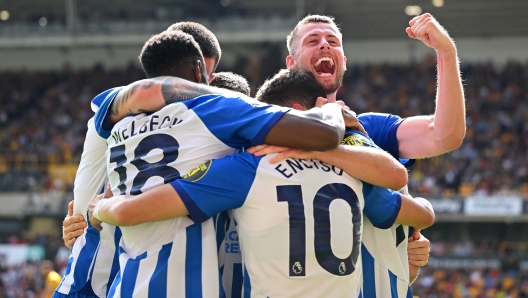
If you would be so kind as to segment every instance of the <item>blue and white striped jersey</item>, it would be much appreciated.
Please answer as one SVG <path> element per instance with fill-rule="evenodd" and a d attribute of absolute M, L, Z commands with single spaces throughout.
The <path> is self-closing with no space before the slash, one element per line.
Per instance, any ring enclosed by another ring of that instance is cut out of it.
<path fill-rule="evenodd" d="M 238 224 L 237 228 L 245 272 L 242 297 L 358 297 L 360 293 L 361 275 L 360 247 L 362 231 L 362 211 L 364 206 L 378 223 L 388 223 L 392 217 L 391 225 L 399 212 L 401 201 L 399 193 L 369 185 L 349 176 L 340 169 L 315 160 L 285 160 L 277 164 L 267 162 L 275 155 L 256 157 L 244 152 L 206 163 L 195 169 L 189 177 L 171 182 L 188 208 L 191 219 L 197 222 L 206 221 L 219 212 L 231 209 Z M 361 135 L 357 140 L 367 139 Z"/>
<path fill-rule="evenodd" d="M 289 109 L 267 105 L 250 98 L 226 97 L 218 95 L 207 95 L 171 104 L 148 116 L 143 114 L 126 118 L 115 125 L 111 131 L 104 128 L 103 123 L 112 99 L 107 97 L 95 117 L 95 124 L 100 136 L 107 138 L 108 150 L 106 154 L 109 181 L 114 194 L 139 194 L 147 190 L 182 177 L 179 173 L 187 173 L 208 160 L 232 154 L 244 147 L 263 143 L 270 129 Z M 179 297 L 192 296 L 219 297 L 221 289 L 220 283 L 215 222 L 211 220 L 198 224 L 186 217 L 125 227 L 121 227 L 122 236 L 119 246 L 119 257 L 120 271 L 109 292 L 108 297 L 162 297 L 166 296 Z"/>
<path fill-rule="evenodd" d="M 109 285 L 114 278 L 118 270 L 118 264 L 116 256 L 116 248 L 121 236 L 119 228 L 104 224 L 101 233 L 89 224 L 84 234 L 77 239 L 72 249 L 67 266 L 65 276 L 56 291 L 62 294 L 69 295 L 77 292 L 88 295 L 105 297 L 108 291 Z M 74 214 L 83 214 L 86 218 L 87 207 L 92 197 L 100 192 L 106 180 L 106 164 L 105 153 L 107 148 L 106 140 L 100 137 L 96 131 L 93 117 L 88 122 L 88 129 L 85 140 L 84 147 L 74 185 Z M 121 88 L 114 88 L 106 91 L 95 97 L 91 105 L 92 109 L 95 113 L 106 97 L 114 97 Z M 101 257 L 95 258 L 98 253 Z"/>
<path fill-rule="evenodd" d="M 409 227 L 396 224 L 381 225 L 382 229 L 367 217 L 364 222 L 362 250 L 363 270 L 363 285 L 362 290 L 364 297 L 377 297 L 381 298 L 390 297 L 394 298 L 413 297 L 409 286 L 409 273 L 407 247 L 408 243 Z M 396 133 L 399 126 L 405 119 L 389 114 L 374 113 L 358 114 L 358 119 L 375 143 L 395 157 L 399 159 L 399 151 Z M 413 166 L 414 160 L 398 159 L 407 167 Z"/>

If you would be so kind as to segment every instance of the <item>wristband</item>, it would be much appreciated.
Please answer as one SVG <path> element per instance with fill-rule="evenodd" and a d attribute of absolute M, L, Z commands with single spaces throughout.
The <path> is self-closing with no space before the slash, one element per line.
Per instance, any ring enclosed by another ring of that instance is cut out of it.
<path fill-rule="evenodd" d="M 103 199 L 99 201 L 98 201 L 95 206 L 93 210 L 92 216 L 97 219 L 102 221 L 99 216 L 99 210 L 101 206 L 105 200 Z"/>

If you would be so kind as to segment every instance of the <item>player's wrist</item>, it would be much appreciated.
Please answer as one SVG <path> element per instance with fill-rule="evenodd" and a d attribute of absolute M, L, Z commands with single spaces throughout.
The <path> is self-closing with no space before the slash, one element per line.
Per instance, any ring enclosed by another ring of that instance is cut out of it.
<path fill-rule="evenodd" d="M 103 198 L 102 200 L 98 201 L 94 207 L 92 215 L 95 219 L 102 221 L 99 213 L 102 205 L 103 205 L 105 201 Z"/>

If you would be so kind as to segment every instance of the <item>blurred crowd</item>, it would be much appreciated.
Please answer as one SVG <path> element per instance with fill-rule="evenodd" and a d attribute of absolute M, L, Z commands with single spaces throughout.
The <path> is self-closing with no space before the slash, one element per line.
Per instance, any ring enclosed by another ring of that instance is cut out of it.
<path fill-rule="evenodd" d="M 62 71 L 44 72 L 12 71 L 0 73 L 0 168 L 0 190 L 5 191 L 71 191 L 72 179 L 52 177 L 50 167 L 57 165 L 77 165 L 82 151 L 87 121 L 93 114 L 90 108 L 90 100 L 97 94 L 111 87 L 123 85 L 145 77 L 140 69 L 132 65 L 126 69 L 109 71 L 98 65 L 89 70 L 72 71 L 65 67 Z M 410 172 L 409 184 L 411 193 L 426 195 L 476 194 L 481 195 L 521 195 L 528 198 L 528 140 L 525 136 L 528 132 L 528 63 L 511 62 L 501 67 L 490 64 L 462 64 L 461 69 L 463 75 L 467 104 L 467 133 L 462 147 L 456 151 L 433 158 L 418 161 Z M 415 115 L 432 114 L 435 108 L 436 76 L 436 62 L 433 57 L 424 61 L 401 65 L 392 64 L 357 66 L 349 66 L 337 98 L 344 100 L 355 112 L 388 112 L 405 117 Z M 274 70 L 268 69 L 267 64 L 253 59 L 240 58 L 234 70 L 247 77 L 254 91 Z"/>
<path fill-rule="evenodd" d="M 528 297 L 528 272 L 524 271 L 493 269 L 437 269 L 427 266 L 422 268 L 418 277 L 411 287 L 414 296 L 432 298 L 515 298 Z"/>

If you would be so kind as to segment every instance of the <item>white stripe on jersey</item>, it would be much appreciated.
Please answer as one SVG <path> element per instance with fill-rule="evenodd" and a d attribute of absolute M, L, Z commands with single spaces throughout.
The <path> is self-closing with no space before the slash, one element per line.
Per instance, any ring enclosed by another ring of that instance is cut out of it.
<path fill-rule="evenodd" d="M 180 244 L 194 242 L 188 237 L 210 239 L 206 234 L 210 229 L 204 231 L 201 225 L 194 225 L 185 230 L 176 234 L 173 242 L 164 245 L 155 249 L 150 250 L 132 259 L 122 248 L 119 259 L 122 270 L 113 284 L 108 297 L 154 297 L 158 298 L 167 297 L 220 297 L 218 283 L 206 283 L 200 294 L 196 292 L 197 287 L 191 284 L 196 283 L 200 284 L 206 281 L 218 281 L 219 277 L 215 251 L 216 243 L 207 243 L 202 246 L 206 250 L 183 249 Z M 204 225 L 213 225 L 212 220 L 208 220 Z"/>
<path fill-rule="evenodd" d="M 388 229 L 381 229 L 375 228 L 369 220 L 365 216 L 364 220 L 363 237 L 363 249 L 367 250 L 362 253 L 363 267 L 363 280 L 362 291 L 366 298 L 370 294 L 376 293 L 376 297 L 382 298 L 387 297 L 406 297 L 411 294 L 409 287 L 409 273 L 407 249 L 408 243 L 407 239 L 409 230 L 408 226 L 403 226 L 396 224 Z"/>

